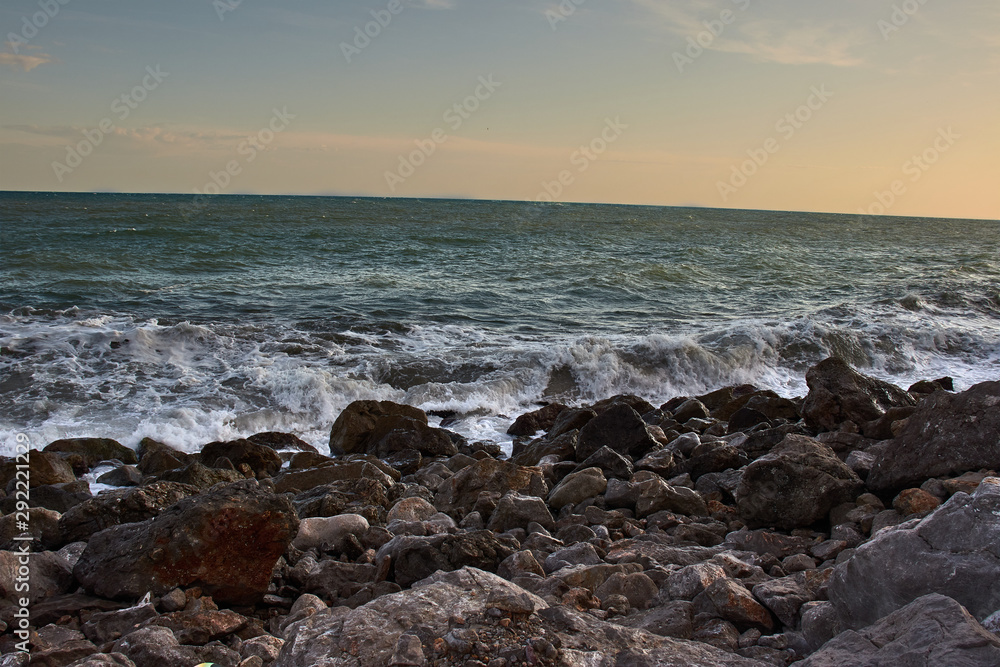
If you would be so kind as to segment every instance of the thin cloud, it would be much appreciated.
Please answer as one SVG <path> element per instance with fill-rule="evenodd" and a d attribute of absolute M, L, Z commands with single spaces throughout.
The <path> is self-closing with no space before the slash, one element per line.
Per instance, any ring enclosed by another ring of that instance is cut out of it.
<path fill-rule="evenodd" d="M 27 72 L 37 67 L 49 63 L 56 61 L 53 57 L 44 53 L 39 53 L 34 55 L 6 53 L 0 53 L 0 65 L 5 65 L 20 69 Z"/>

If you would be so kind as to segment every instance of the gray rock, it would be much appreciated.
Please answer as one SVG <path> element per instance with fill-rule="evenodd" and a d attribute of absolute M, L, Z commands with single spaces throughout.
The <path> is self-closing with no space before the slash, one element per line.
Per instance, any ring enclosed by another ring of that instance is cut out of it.
<path fill-rule="evenodd" d="M 81 629 L 88 639 L 99 645 L 116 640 L 139 629 L 141 624 L 158 615 L 152 605 L 146 604 L 118 611 L 100 612 L 89 615 L 83 624 Z"/>
<path fill-rule="evenodd" d="M 63 558 L 51 551 L 31 553 L 27 560 L 29 589 L 25 592 L 23 577 L 18 581 L 21 556 L 11 551 L 0 551 L 0 598 L 11 601 L 16 601 L 25 596 L 33 603 L 68 592 L 74 584 L 72 571 Z"/>
<path fill-rule="evenodd" d="M 692 600 L 714 582 L 721 579 L 725 579 L 727 575 L 726 571 L 718 564 L 706 562 L 686 566 L 668 576 L 665 588 L 671 599 L 678 600 Z"/>
<path fill-rule="evenodd" d="M 874 667 L 904 665 L 916 667 L 996 667 L 1000 662 L 1000 639 L 985 630 L 958 602 L 940 594 L 930 594 L 918 598 L 870 626 L 859 631 L 849 630 L 838 635 L 802 663 L 802 667 L 843 667 L 847 665 L 870 666 Z"/>
<path fill-rule="evenodd" d="M 97 653 L 72 663 L 67 667 L 136 667 L 136 664 L 126 656 L 120 653 Z"/>
<path fill-rule="evenodd" d="M 295 548 L 304 551 L 326 545 L 332 550 L 339 553 L 343 550 L 345 540 L 351 535 L 360 538 L 367 532 L 370 526 L 368 520 L 362 516 L 355 514 L 342 514 L 337 516 L 305 518 L 300 521 L 297 534 L 292 543 Z"/>
<path fill-rule="evenodd" d="M 124 655 L 137 665 L 192 665 L 197 664 L 198 655 L 189 647 L 181 646 L 172 632 L 168 628 L 155 626 L 140 629 L 127 635 L 116 641 L 113 647 L 113 651 Z"/>
<path fill-rule="evenodd" d="M 603 601 L 614 595 L 622 595 L 627 599 L 630 607 L 634 609 L 647 609 L 660 590 L 648 575 L 641 573 L 634 573 L 630 574 L 618 573 L 612 575 L 594 591 L 595 595 Z"/>
<path fill-rule="evenodd" d="M 641 518 L 660 511 L 669 511 L 688 516 L 708 516 L 708 509 L 705 500 L 695 491 L 686 487 L 672 486 L 658 477 L 639 483 L 639 494 L 636 505 L 637 515 Z"/>
<path fill-rule="evenodd" d="M 793 575 L 775 579 L 755 585 L 752 590 L 754 596 L 770 609 L 786 628 L 794 630 L 800 627 L 800 609 L 806 603 L 820 599 L 832 573 L 831 569 L 820 571 L 813 570 L 798 572 Z"/>
<path fill-rule="evenodd" d="M 891 440 L 872 468 L 867 481 L 869 488 L 876 491 L 900 490 L 908 486 L 918 486 L 928 478 L 945 476 L 983 468 L 1000 470 L 1000 447 L 996 446 L 1000 438 L 1000 382 L 983 382 L 958 395 L 939 391 L 922 401 L 897 437 Z"/>
<path fill-rule="evenodd" d="M 499 532 L 504 532 L 516 528 L 525 528 L 529 523 L 534 522 L 547 529 L 553 527 L 554 521 L 543 499 L 537 497 L 522 495 L 515 492 L 508 492 L 500 500 L 487 525 L 487 529 Z"/>
<path fill-rule="evenodd" d="M 859 373 L 839 358 L 832 357 L 821 362 L 807 371 L 806 378 L 809 391 L 801 410 L 807 425 L 827 431 L 837 430 L 843 423 L 849 421 L 859 426 L 878 419 L 890 408 L 912 406 L 917 403 L 911 395 L 896 386 Z"/>
<path fill-rule="evenodd" d="M 431 575 L 438 570 L 449 572 L 465 567 L 475 567 L 482 570 L 495 571 L 501 562 L 520 549 L 517 541 L 510 536 L 499 536 L 488 530 L 467 533 L 426 536 L 397 536 L 379 549 L 376 556 L 377 563 L 381 563 L 388 557 L 393 580 L 404 588 Z"/>
<path fill-rule="evenodd" d="M 576 453 L 577 461 L 583 462 L 598 450 L 605 446 L 633 458 L 639 458 L 660 446 L 647 430 L 646 425 L 639 414 L 631 407 L 624 403 L 617 403 L 612 405 L 581 428 Z"/>
<path fill-rule="evenodd" d="M 866 626 L 920 597 L 932 593 L 940 593 L 956 600 L 980 620 L 1000 608 L 1000 478 L 989 478 L 982 483 L 973 495 L 958 493 L 921 521 L 915 520 L 879 532 L 873 539 L 857 548 L 850 559 L 837 566 L 829 586 L 829 595 L 845 627 L 857 628 Z"/>
<path fill-rule="evenodd" d="M 554 510 L 558 510 L 567 505 L 575 505 L 587 499 L 592 498 L 604 492 L 608 486 L 608 481 L 600 468 L 592 467 L 567 475 L 550 493 L 548 499 L 549 504 Z"/>

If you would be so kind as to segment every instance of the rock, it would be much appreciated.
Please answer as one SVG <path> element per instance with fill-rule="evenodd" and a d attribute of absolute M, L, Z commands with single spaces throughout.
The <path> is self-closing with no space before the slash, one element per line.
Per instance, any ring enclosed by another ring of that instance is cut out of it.
<path fill-rule="evenodd" d="M 669 575 L 664 588 L 672 600 L 692 600 L 717 580 L 725 579 L 727 575 L 726 571 L 719 565 L 711 562 L 705 562 L 686 566 Z"/>
<path fill-rule="evenodd" d="M 96 480 L 97 483 L 112 486 L 122 487 L 137 486 L 141 484 L 143 477 L 141 472 L 134 465 L 123 465 L 117 467 L 110 471 L 99 476 Z"/>
<path fill-rule="evenodd" d="M 859 373 L 839 358 L 831 357 L 810 368 L 806 375 L 806 381 L 810 391 L 803 404 L 802 415 L 809 426 L 828 431 L 836 430 L 845 422 L 849 421 L 859 426 L 879 418 L 890 408 L 916 405 L 916 401 L 906 392 L 896 386 Z"/>
<path fill-rule="evenodd" d="M 365 517 L 355 514 L 342 514 L 338 516 L 306 518 L 299 522 L 298 531 L 292 543 L 293 547 L 302 551 L 325 547 L 336 553 L 343 552 L 345 539 L 350 535 L 360 538 L 368 531 L 370 524 Z"/>
<path fill-rule="evenodd" d="M 596 451 L 579 464 L 574 472 L 594 467 L 601 469 L 607 476 L 622 479 L 629 479 L 633 473 L 633 465 L 631 459 L 627 456 L 619 453 L 609 447 L 605 446 Z"/>
<path fill-rule="evenodd" d="M 536 439 L 527 445 L 524 449 L 519 451 L 516 443 L 511 461 L 520 466 L 537 466 L 542 459 L 549 456 L 553 456 L 559 460 L 569 460 L 574 458 L 579 434 L 579 430 L 571 430 L 553 439 L 543 438 Z"/>
<path fill-rule="evenodd" d="M 741 529 L 727 534 L 724 545 L 738 551 L 748 551 L 762 555 L 769 555 L 778 559 L 782 559 L 791 555 L 808 551 L 813 544 L 813 540 L 803 537 L 783 535 L 769 531 Z"/>
<path fill-rule="evenodd" d="M 31 450 L 28 454 L 27 480 L 30 488 L 47 485 L 67 483 L 77 480 L 72 467 L 58 452 Z M 3 488 L 11 488 L 11 482 L 17 475 L 19 463 L 23 465 L 23 459 L 10 459 L 0 463 L 0 478 L 3 482 Z M 24 471 L 20 479 L 24 480 Z"/>
<path fill-rule="evenodd" d="M 696 399 L 689 399 L 673 410 L 673 419 L 682 425 L 691 419 L 703 419 L 711 416 L 710 410 L 700 401 Z"/>
<path fill-rule="evenodd" d="M 608 488 L 608 481 L 600 468 L 592 467 L 568 475 L 549 493 L 548 502 L 554 510 L 558 510 L 567 505 L 575 505 L 583 501 L 601 494 Z"/>
<path fill-rule="evenodd" d="M 917 488 L 911 488 L 900 492 L 893 501 L 893 508 L 901 515 L 905 518 L 913 514 L 924 514 L 933 510 L 941 504 L 941 500 L 924 490 Z"/>
<path fill-rule="evenodd" d="M 292 434 L 279 432 L 263 432 L 251 436 L 246 439 L 253 444 L 266 446 L 276 451 L 289 451 L 318 453 L 316 448 L 296 436 Z"/>
<path fill-rule="evenodd" d="M 155 626 L 140 629 L 123 637 L 116 642 L 113 647 L 114 652 L 123 654 L 138 666 L 153 665 L 197 665 L 198 656 L 191 647 L 181 647 L 177 639 L 169 629 Z"/>
<path fill-rule="evenodd" d="M 369 443 L 369 438 L 380 418 L 390 416 L 401 416 L 428 424 L 426 414 L 417 408 L 388 401 L 355 401 L 342 411 L 331 429 L 330 449 L 333 454 L 346 454 L 366 450 Z"/>
<path fill-rule="evenodd" d="M 554 521 L 544 501 L 539 497 L 521 495 L 515 492 L 508 492 L 500 500 L 487 526 L 488 529 L 497 532 L 504 532 L 516 528 L 525 528 L 529 523 L 534 522 L 547 529 L 553 527 Z"/>
<path fill-rule="evenodd" d="M 72 571 L 65 561 L 55 553 L 50 551 L 31 553 L 29 558 L 11 551 L 0 551 L 0 598 L 11 601 L 18 601 L 23 597 L 27 597 L 33 605 L 39 601 L 68 592 L 74 584 Z M 25 564 L 20 560 L 25 558 L 28 569 L 29 590 L 24 590 L 25 578 L 19 575 L 19 568 Z M 36 618 L 36 610 L 32 608 L 32 618 Z"/>
<path fill-rule="evenodd" d="M 636 458 L 640 458 L 649 452 L 661 447 L 648 431 L 646 424 L 635 410 L 626 404 L 618 403 L 612 405 L 580 429 L 579 439 L 576 454 L 576 460 L 582 462 L 602 447 L 606 446 L 619 453 Z"/>
<path fill-rule="evenodd" d="M 157 516 L 162 510 L 184 498 L 199 493 L 197 488 L 172 482 L 155 482 L 146 486 L 105 492 L 70 509 L 60 517 L 59 526 L 62 538 L 66 542 L 86 541 L 94 533 L 119 524 L 139 522 Z"/>
<path fill-rule="evenodd" d="M 753 596 L 766 606 L 781 622 L 788 629 L 799 629 L 799 612 L 804 604 L 821 598 L 824 594 L 826 586 L 832 574 L 831 569 L 821 571 L 801 571 L 789 576 L 775 579 L 757 584 L 752 588 Z"/>
<path fill-rule="evenodd" d="M 994 667 L 1000 663 L 1000 639 L 984 630 L 958 602 L 940 594 L 930 594 L 920 597 L 861 631 L 848 630 L 838 635 L 802 663 L 802 667 L 841 667 L 845 665 L 888 665 Z"/>
<path fill-rule="evenodd" d="M 716 580 L 699 595 L 704 596 L 710 600 L 720 617 L 731 622 L 739 628 L 756 627 L 770 631 L 773 627 L 773 621 L 769 612 L 754 597 L 744 586 L 729 578 L 722 578 Z M 694 605 L 698 608 L 698 602 L 696 598 Z"/>
<path fill-rule="evenodd" d="M 292 501 L 299 518 L 336 516 L 347 513 L 357 514 L 365 517 L 372 524 L 381 524 L 385 518 L 385 510 L 389 505 L 387 489 L 383 484 L 373 479 L 363 477 L 358 479 L 339 480 L 312 488 L 295 496 Z"/>
<path fill-rule="evenodd" d="M 597 587 L 594 593 L 602 602 L 614 595 L 622 595 L 627 599 L 630 607 L 634 609 L 647 609 L 656 597 L 659 591 L 657 586 L 650 577 L 643 573 L 633 573 L 629 574 L 617 573 L 611 575 L 604 583 Z"/>
<path fill-rule="evenodd" d="M 789 435 L 767 455 L 756 460 L 746 468 L 737 491 L 737 512 L 750 527 L 769 526 L 782 529 L 791 529 L 808 526 L 824 518 L 835 505 L 852 500 L 861 492 L 863 485 L 859 477 L 837 457 L 830 448 L 808 437 L 796 435 Z"/>
<path fill-rule="evenodd" d="M 245 476 L 235 470 L 229 469 L 210 468 L 197 461 L 194 461 L 184 467 L 167 471 L 161 474 L 159 478 L 163 481 L 176 483 L 194 487 L 200 490 L 204 490 L 220 483 L 230 483 L 242 480 Z"/>
<path fill-rule="evenodd" d="M 530 609 L 541 609 L 547 605 L 539 598 L 497 576 L 469 567 L 454 572 L 440 573 L 422 581 L 411 590 L 383 596 L 354 610 L 334 609 L 320 611 L 290 627 L 286 633 L 286 641 L 273 667 L 310 667 L 321 664 L 325 667 L 372 665 L 390 665 L 404 654 L 410 662 L 401 664 L 415 664 L 416 655 L 409 638 L 403 638 L 404 649 L 400 651 L 401 637 L 409 634 L 416 624 L 429 637 L 442 637 L 452 630 L 451 618 L 484 613 L 490 599 L 525 600 Z"/>
<path fill-rule="evenodd" d="M 578 431 L 597 415 L 596 411 L 589 408 L 582 408 L 574 409 L 570 408 L 563 411 L 556 420 L 552 427 L 546 435 L 549 440 L 553 441 L 562 435 L 574 430 Z"/>
<path fill-rule="evenodd" d="M 0 549 L 20 550 L 23 544 L 29 544 L 29 548 L 55 549 L 63 545 L 59 528 L 60 516 L 58 512 L 40 507 L 34 507 L 27 510 L 27 522 L 23 522 L 24 513 L 12 513 L 0 518 Z M 18 541 L 18 537 L 25 534 L 32 536 L 35 540 L 27 543 Z M 25 531 L 24 523 L 28 523 Z"/>
<path fill-rule="evenodd" d="M 537 560 L 532 552 L 527 550 L 522 550 L 513 554 L 500 563 L 497 570 L 497 574 L 507 580 L 512 580 L 516 577 L 532 574 L 544 577 L 545 573 L 543 567 Z"/>
<path fill-rule="evenodd" d="M 272 568 L 297 533 L 298 521 L 289 498 L 268 493 L 251 480 L 214 488 L 198 496 L 183 499 L 153 519 L 112 527 L 93 535 L 74 569 L 74 575 L 84 587 L 98 595 L 114 599 L 137 599 L 148 591 L 160 596 L 178 586 L 198 585 L 221 603 L 248 604 L 259 600 L 270 584 Z"/>
<path fill-rule="evenodd" d="M 520 415 L 508 429 L 507 434 L 515 436 L 532 436 L 539 431 L 548 431 L 554 426 L 558 417 L 568 407 L 559 403 L 553 403 L 536 410 Z"/>
<path fill-rule="evenodd" d="M 555 551 L 546 558 L 544 564 L 545 573 L 553 573 L 565 567 L 570 567 L 578 565 L 598 565 L 604 562 L 591 543 L 583 542 Z"/>
<path fill-rule="evenodd" d="M 153 448 L 146 453 L 140 455 L 140 460 L 137 468 L 142 474 L 157 476 L 167 471 L 183 467 L 194 460 L 194 456 L 169 448 L 164 444 L 161 448 Z"/>
<path fill-rule="evenodd" d="M 458 447 L 450 432 L 444 429 L 431 427 L 423 420 L 397 415 L 379 417 L 368 437 L 367 453 L 384 459 L 400 452 L 416 451 L 426 456 L 440 456 L 451 457 L 458 453 Z"/>
<path fill-rule="evenodd" d="M 386 521 L 390 523 L 395 520 L 412 521 L 423 521 L 428 519 L 432 516 L 437 513 L 437 509 L 428 501 L 419 497 L 411 497 L 401 499 L 392 506 L 387 515 Z"/>
<path fill-rule="evenodd" d="M 151 604 L 145 604 L 121 610 L 94 613 L 86 616 L 86 620 L 82 625 L 81 629 L 88 639 L 96 644 L 101 645 L 113 641 L 138 629 L 141 624 L 158 615 Z"/>
<path fill-rule="evenodd" d="M 135 464 L 139 462 L 135 451 L 124 446 L 112 439 L 100 438 L 74 438 L 54 441 L 45 447 L 43 451 L 49 452 L 70 453 L 79 455 L 83 458 L 85 466 L 89 469 L 94 467 L 97 463 L 107 460 L 117 460 L 127 464 Z"/>
<path fill-rule="evenodd" d="M 958 395 L 938 391 L 922 401 L 896 437 L 890 441 L 876 461 L 867 480 L 868 487 L 874 491 L 898 490 L 909 486 L 917 486 L 930 477 L 941 477 L 984 468 L 1000 470 L 1000 448 L 997 443 L 1000 436 L 1000 382 L 983 382 Z"/>
<path fill-rule="evenodd" d="M 240 657 L 244 659 L 255 656 L 261 659 L 262 664 L 269 665 L 276 660 L 284 643 L 285 640 L 266 634 L 243 641 L 239 648 Z"/>
<path fill-rule="evenodd" d="M 136 664 L 126 656 L 120 653 L 95 653 L 70 664 L 69 667 L 136 667 Z"/>
<path fill-rule="evenodd" d="M 290 492 L 297 493 L 335 482 L 347 480 L 369 479 L 379 483 L 386 488 L 392 487 L 395 481 L 376 466 L 366 461 L 351 461 L 347 462 L 336 462 L 311 468 L 296 470 L 291 470 L 278 474 L 274 478 L 276 492 L 281 493 Z"/>
<path fill-rule="evenodd" d="M 692 616 L 692 604 L 684 600 L 675 600 L 652 608 L 645 612 L 623 620 L 622 624 L 658 635 L 683 639 L 690 639 L 693 633 Z"/>
<path fill-rule="evenodd" d="M 837 567 L 829 585 L 829 597 L 845 627 L 857 628 L 866 626 L 920 597 L 932 593 L 940 593 L 956 600 L 978 619 L 984 618 L 1000 607 L 1000 478 L 990 478 L 982 483 L 973 496 L 958 492 L 924 519 L 909 521 L 895 528 L 883 530 L 866 543 L 857 548 L 851 558 Z"/>
<path fill-rule="evenodd" d="M 85 639 L 81 633 L 64 627 L 50 625 L 42 628 L 37 631 L 35 646 L 31 653 L 31 660 L 30 664 L 42 667 L 61 667 L 85 658 L 97 652 L 97 647 L 91 642 Z"/>
<path fill-rule="evenodd" d="M 747 430 L 759 424 L 769 424 L 770 421 L 766 415 L 759 411 L 748 407 L 743 407 L 734 412 L 728 421 L 728 433 L 731 434 Z"/>
<path fill-rule="evenodd" d="M 480 493 L 485 492 L 501 495 L 509 491 L 513 491 L 527 495 L 544 497 L 548 491 L 539 467 L 522 467 L 512 463 L 493 459 L 483 459 L 463 469 L 442 483 L 436 495 L 434 504 L 438 509 L 459 519 L 475 509 Z"/>
<path fill-rule="evenodd" d="M 657 477 L 639 484 L 639 495 L 636 505 L 637 516 L 642 517 L 665 510 L 689 516 L 708 516 L 707 505 L 702 497 L 695 491 L 689 488 L 672 486 L 661 478 Z"/>
<path fill-rule="evenodd" d="M 677 470 L 679 463 L 679 457 L 675 456 L 675 451 L 669 448 L 665 448 L 657 451 L 652 452 L 635 462 L 634 466 L 636 470 L 648 470 L 666 478 L 674 474 Z"/>
<path fill-rule="evenodd" d="M 244 463 L 253 471 L 255 476 L 260 479 L 274 476 L 282 467 L 282 459 L 272 447 L 259 443 L 260 437 L 257 443 L 244 439 L 222 442 L 212 442 L 203 447 L 200 454 L 200 462 L 207 466 L 214 467 L 218 459 L 226 457 L 238 470 Z"/>
<path fill-rule="evenodd" d="M 692 450 L 690 459 L 687 463 L 687 469 L 692 478 L 696 479 L 706 474 L 722 472 L 731 469 L 739 469 L 745 466 L 749 461 L 745 454 L 738 448 L 723 441 L 710 441 L 701 443 Z"/>
<path fill-rule="evenodd" d="M 164 627 L 169 629 L 180 644 L 202 646 L 214 640 L 225 638 L 247 627 L 248 619 L 230 610 L 204 610 L 200 611 L 180 611 L 156 616 L 145 622 L 145 627 Z"/>
<path fill-rule="evenodd" d="M 377 551 L 376 562 L 381 563 L 388 557 L 392 576 L 396 583 L 405 588 L 439 570 L 450 572 L 467 566 L 487 571 L 496 571 L 500 563 L 520 549 L 517 541 L 507 536 L 498 536 L 488 529 L 466 533 L 425 536 L 396 536 Z"/>

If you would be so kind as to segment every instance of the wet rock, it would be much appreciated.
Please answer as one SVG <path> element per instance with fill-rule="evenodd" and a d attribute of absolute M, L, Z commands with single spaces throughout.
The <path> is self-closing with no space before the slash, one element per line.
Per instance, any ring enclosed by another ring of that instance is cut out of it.
<path fill-rule="evenodd" d="M 737 491 L 737 511 L 750 527 L 769 526 L 784 529 L 790 529 L 808 526 L 825 517 L 832 507 L 855 498 L 863 488 L 862 482 L 855 473 L 842 463 L 829 447 L 805 436 L 789 435 L 767 455 L 756 460 L 746 468 Z"/>
<path fill-rule="evenodd" d="M 511 491 L 527 495 L 544 497 L 548 490 L 539 468 L 531 467 L 522 467 L 510 462 L 500 461 L 493 459 L 484 459 L 466 467 L 443 482 L 437 491 L 434 504 L 438 509 L 459 519 L 475 509 L 481 492 L 495 493 L 499 496 Z"/>
<path fill-rule="evenodd" d="M 810 391 L 803 404 L 802 413 L 807 425 L 827 431 L 837 430 L 844 422 L 850 421 L 859 426 L 879 418 L 890 408 L 910 406 L 917 404 L 911 395 L 896 386 L 859 373 L 839 358 L 832 357 L 821 362 L 807 371 L 806 380 Z"/>
<path fill-rule="evenodd" d="M 625 403 L 617 403 L 612 405 L 580 429 L 579 439 L 576 454 L 577 461 L 583 462 L 598 450 L 606 446 L 619 453 L 638 458 L 660 447 L 659 443 L 650 435 L 639 413 Z"/>
<path fill-rule="evenodd" d="M 198 488 L 172 482 L 155 482 L 141 487 L 109 491 L 73 507 L 60 517 L 59 526 L 62 538 L 66 542 L 86 541 L 92 534 L 116 525 L 143 521 L 156 516 L 163 510 L 184 498 L 198 493 Z"/>
<path fill-rule="evenodd" d="M 923 400 L 895 439 L 890 440 L 873 467 L 867 481 L 868 487 L 875 491 L 897 490 L 910 486 L 917 486 L 928 478 L 946 476 L 983 468 L 1000 469 L 1000 448 L 997 443 L 1000 436 L 1000 382 L 983 382 L 958 395 L 940 391 Z"/>
<path fill-rule="evenodd" d="M 940 594 L 929 594 L 919 598 L 860 631 L 848 630 L 829 641 L 817 652 L 801 663 L 802 667 L 840 667 L 844 665 L 959 665 L 971 667 L 991 667 L 1000 664 L 1000 638 L 986 631 L 958 602 Z"/>
<path fill-rule="evenodd" d="M 342 411 L 331 429 L 330 449 L 333 454 L 344 454 L 366 451 L 372 434 L 380 420 L 385 417 L 403 417 L 427 424 L 426 414 L 417 408 L 388 401 L 355 401 Z"/>
<path fill-rule="evenodd" d="M 141 472 L 134 465 L 122 465 L 114 469 L 99 476 L 95 481 L 100 484 L 106 484 L 110 486 L 123 487 L 137 486 L 141 484 L 143 477 Z"/>
<path fill-rule="evenodd" d="M 511 460 L 516 464 L 522 466 L 536 466 L 543 458 L 552 456 L 559 460 L 568 460 L 574 458 L 578 439 L 579 430 L 572 430 L 552 439 L 542 438 L 532 441 L 520 452 L 515 445 L 514 455 Z"/>
<path fill-rule="evenodd" d="M 592 409 L 586 408 L 571 409 L 563 410 L 547 434 L 547 438 L 553 441 L 562 435 L 574 430 L 579 431 L 598 414 Z"/>
<path fill-rule="evenodd" d="M 290 451 L 318 453 L 316 448 L 296 436 L 292 434 L 279 432 L 263 432 L 251 436 L 246 439 L 251 443 L 257 445 L 262 445 L 270 448 L 276 451 Z"/>
<path fill-rule="evenodd" d="M 682 424 L 686 423 L 689 419 L 703 419 L 711 416 L 710 410 L 700 401 L 696 399 L 690 399 L 680 404 L 673 412 L 673 419 Z"/>
<path fill-rule="evenodd" d="M 139 462 L 135 451 L 124 446 L 114 440 L 105 438 L 74 438 L 54 441 L 45 447 L 43 451 L 76 454 L 82 457 L 85 465 L 88 469 L 94 467 L 97 463 L 107 460 L 117 460 L 127 464 L 135 464 Z"/>
<path fill-rule="evenodd" d="M 281 458 L 275 450 L 269 446 L 253 442 L 247 439 L 240 439 L 232 441 L 209 443 L 202 448 L 200 455 L 200 460 L 204 465 L 214 467 L 218 459 L 226 458 L 238 469 L 243 465 L 248 465 L 257 478 L 272 477 L 280 470 L 283 462 Z"/>
<path fill-rule="evenodd" d="M 558 417 L 568 407 L 559 403 L 552 403 L 536 410 L 520 415 L 508 429 L 507 434 L 515 436 L 532 436 L 539 431 L 548 431 L 554 426 Z"/>
<path fill-rule="evenodd" d="M 956 600 L 978 619 L 984 618 L 1000 607 L 1000 478 L 990 478 L 983 483 L 972 496 L 959 492 L 921 521 L 914 520 L 880 532 L 868 542 L 857 548 L 851 558 L 837 567 L 829 585 L 829 595 L 845 627 L 864 627 L 919 597 L 931 593 L 940 593 Z"/>
<path fill-rule="evenodd" d="M 158 596 L 178 586 L 198 585 L 220 602 L 246 604 L 259 600 L 270 583 L 272 568 L 298 531 L 298 521 L 288 497 L 271 494 L 261 489 L 254 480 L 217 487 L 198 496 L 184 499 L 147 521 L 116 526 L 93 535 L 74 569 L 74 574 L 81 584 L 98 595 L 114 599 L 137 599 L 149 590 Z"/>
<path fill-rule="evenodd" d="M 558 510 L 567 505 L 575 505 L 583 501 L 604 493 L 608 486 L 608 481 L 600 468 L 592 467 L 568 475 L 549 493 L 548 502 L 553 509 Z"/>
<path fill-rule="evenodd" d="M 516 528 L 525 528 L 529 523 L 534 522 L 547 529 L 553 527 L 554 521 L 544 501 L 539 497 L 521 495 L 515 492 L 508 492 L 500 500 L 487 525 L 488 529 L 497 532 L 504 532 Z"/>
<path fill-rule="evenodd" d="M 392 477 L 386 474 L 376 466 L 366 461 L 350 461 L 346 462 L 336 462 L 311 468 L 298 470 L 291 470 L 278 474 L 274 479 L 276 493 L 282 493 L 289 492 L 298 493 L 335 482 L 349 480 L 370 479 L 387 488 L 394 484 Z"/>
<path fill-rule="evenodd" d="M 244 475 L 232 469 L 209 468 L 196 460 L 185 467 L 167 471 L 160 475 L 160 480 L 192 486 L 200 490 L 208 489 L 216 484 L 236 482 L 244 479 Z"/>

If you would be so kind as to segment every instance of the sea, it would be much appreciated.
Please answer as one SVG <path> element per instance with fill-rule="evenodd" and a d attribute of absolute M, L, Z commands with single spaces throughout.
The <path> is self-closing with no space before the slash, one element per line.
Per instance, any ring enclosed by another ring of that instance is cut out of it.
<path fill-rule="evenodd" d="M 357 399 L 391 400 L 418 406 L 472 440 L 493 440 L 509 448 L 508 426 L 517 415 L 550 400 L 579 405 L 622 393 L 639 394 L 654 403 L 738 383 L 752 383 L 791 398 L 806 394 L 805 371 L 826 356 L 839 355 L 863 372 L 905 386 L 917 380 L 952 376 L 958 390 L 1000 377 L 1000 222 L 712 209 L 485 201 L 324 197 L 85 194 L 0 192 L 0 454 L 11 455 L 19 435 L 38 447 L 63 437 L 111 437 L 130 447 L 146 436 L 192 452 L 211 441 L 233 439 L 264 431 L 292 432 L 326 453 L 330 427 L 344 406 Z"/>

